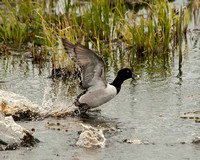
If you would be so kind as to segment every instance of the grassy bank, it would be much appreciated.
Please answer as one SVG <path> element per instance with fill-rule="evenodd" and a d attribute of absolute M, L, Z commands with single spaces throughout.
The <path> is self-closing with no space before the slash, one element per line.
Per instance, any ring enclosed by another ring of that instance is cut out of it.
<path fill-rule="evenodd" d="M 0 25 L 0 42 L 4 48 L 4 50 L 11 46 L 15 48 L 24 48 L 27 44 L 31 44 L 31 50 L 33 57 L 37 58 L 38 48 L 44 48 L 40 54 L 44 58 L 49 54 L 52 58 L 53 66 L 56 68 L 65 66 L 67 57 L 63 50 L 62 50 L 60 38 L 65 38 L 72 42 L 78 42 L 88 46 L 92 45 L 99 53 L 103 50 L 103 53 L 107 55 L 112 61 L 115 57 L 112 53 L 113 45 L 117 42 L 125 48 L 129 48 L 128 57 L 128 61 L 132 61 L 135 57 L 141 57 L 148 58 L 157 55 L 169 54 L 173 47 L 177 45 L 182 34 L 186 34 L 189 18 L 189 14 L 186 8 L 172 8 L 167 0 L 158 0 L 151 2 L 139 2 L 147 9 L 135 13 L 134 9 L 128 9 L 123 0 L 116 0 L 115 3 L 107 3 L 110 1 L 100 0 L 95 0 L 72 3 L 70 0 L 61 5 L 64 7 L 58 12 L 54 11 L 58 3 L 53 3 L 53 1 L 46 2 L 35 0 L 23 0 L 15 1 L 11 4 L 8 0 L 2 0 L 6 9 L 0 11 L 0 15 L 2 19 L 2 25 Z"/>

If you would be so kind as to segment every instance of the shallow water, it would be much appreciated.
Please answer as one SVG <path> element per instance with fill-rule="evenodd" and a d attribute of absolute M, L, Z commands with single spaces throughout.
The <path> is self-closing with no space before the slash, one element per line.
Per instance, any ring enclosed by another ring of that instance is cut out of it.
<path fill-rule="evenodd" d="M 45 160 L 54 159 L 70 159 L 74 160 L 79 159 L 134 159 L 172 159 L 176 160 L 181 159 L 199 159 L 200 155 L 200 145 L 191 143 L 196 136 L 200 136 L 200 124 L 191 119 L 181 119 L 180 116 L 187 112 L 192 112 L 200 110 L 200 76 L 199 72 L 200 66 L 200 45 L 198 32 L 192 32 L 188 34 L 187 40 L 183 44 L 183 63 L 182 70 L 183 74 L 181 78 L 177 78 L 178 72 L 178 53 L 176 53 L 174 58 L 172 57 L 167 69 L 162 64 L 149 67 L 145 64 L 136 64 L 134 71 L 142 77 L 133 82 L 129 80 L 124 83 L 120 92 L 116 98 L 100 107 L 102 113 L 90 113 L 90 117 L 71 117 L 64 119 L 47 118 L 41 121 L 23 122 L 17 122 L 21 125 L 29 129 L 34 128 L 36 129 L 34 136 L 42 142 L 32 148 L 21 148 L 15 151 L 5 151 L 0 153 L 0 159 L 28 159 L 32 160 L 41 159 Z M 11 91 L 26 97 L 46 110 L 59 107 L 64 108 L 72 103 L 74 97 L 82 91 L 76 85 L 69 82 L 64 82 L 60 80 L 54 81 L 51 79 L 47 78 L 51 73 L 51 67 L 47 62 L 43 65 L 33 64 L 31 58 L 17 56 L 1 57 L 0 62 L 0 89 Z M 88 124 L 92 126 L 103 128 L 106 139 L 106 144 L 105 148 L 99 148 L 87 149 L 76 146 L 80 130 L 79 122 Z M 138 139 L 148 141 L 148 144 L 130 144 L 123 142 L 126 139 Z M 52 122 L 65 125 L 61 130 L 57 130 L 59 127 L 48 129 L 48 123 Z M 108 78 L 110 82 L 114 76 L 115 64 L 109 67 Z M 192 19 L 189 29 L 192 30 L 198 28 Z M 182 5 L 181 1 L 176 1 L 172 3 L 176 5 Z M 119 67 L 124 65 L 120 64 Z"/>

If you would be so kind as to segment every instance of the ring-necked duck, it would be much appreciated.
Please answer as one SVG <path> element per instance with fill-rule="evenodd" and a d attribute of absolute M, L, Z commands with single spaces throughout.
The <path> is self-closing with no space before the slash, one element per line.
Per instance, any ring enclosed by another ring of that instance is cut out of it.
<path fill-rule="evenodd" d="M 91 50 L 80 44 L 73 44 L 64 39 L 62 39 L 63 44 L 64 48 L 72 60 L 80 67 L 81 71 L 81 84 L 83 88 L 85 91 L 77 97 L 74 104 L 78 107 L 81 113 L 85 113 L 88 109 L 97 107 L 107 102 L 116 96 L 119 92 L 121 88 L 121 86 L 124 80 L 131 78 L 138 77 L 128 68 L 126 68 L 119 70 L 117 75 L 113 82 L 109 84 L 106 80 L 105 69 L 105 64 L 101 57 L 97 55 Z"/>

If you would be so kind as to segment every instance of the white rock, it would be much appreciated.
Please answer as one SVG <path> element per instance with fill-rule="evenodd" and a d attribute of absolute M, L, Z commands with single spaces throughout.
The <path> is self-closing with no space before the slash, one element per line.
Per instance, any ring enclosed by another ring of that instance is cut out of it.
<path fill-rule="evenodd" d="M 82 124 L 83 128 L 84 128 L 81 134 L 80 135 L 78 140 L 76 144 L 79 146 L 85 147 L 86 148 L 90 148 L 95 146 L 98 147 L 104 148 L 105 146 L 105 142 L 106 140 L 103 133 L 102 129 L 98 129 L 91 126 L 85 125 Z"/>
<path fill-rule="evenodd" d="M 0 140 L 1 140 L 6 143 L 11 144 L 16 143 L 20 143 L 22 138 L 24 137 L 24 131 L 25 131 L 29 132 L 26 129 L 15 123 L 15 122 L 11 116 L 7 116 L 6 118 L 5 116 L 5 119 L 0 121 Z"/>

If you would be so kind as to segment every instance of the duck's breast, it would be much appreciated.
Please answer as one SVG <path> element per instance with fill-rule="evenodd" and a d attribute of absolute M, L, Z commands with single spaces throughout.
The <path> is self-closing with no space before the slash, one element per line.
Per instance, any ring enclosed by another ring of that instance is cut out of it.
<path fill-rule="evenodd" d="M 89 108 L 94 108 L 99 106 L 107 102 L 117 95 L 117 91 L 115 87 L 113 85 L 107 84 L 106 88 L 99 89 L 86 92 L 86 94 L 82 95 L 79 100 L 80 103 L 85 103 L 89 106 L 91 107 Z"/>

